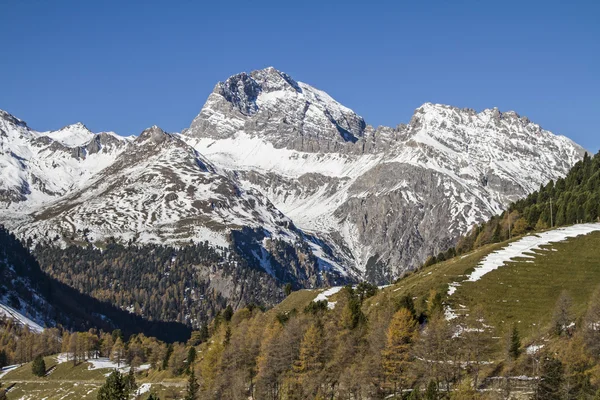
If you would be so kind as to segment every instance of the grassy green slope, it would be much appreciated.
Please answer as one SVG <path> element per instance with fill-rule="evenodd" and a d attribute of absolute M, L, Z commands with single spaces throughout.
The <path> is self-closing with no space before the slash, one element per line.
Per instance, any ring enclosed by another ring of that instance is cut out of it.
<path fill-rule="evenodd" d="M 551 314 L 557 299 L 562 291 L 566 290 L 573 299 L 574 310 L 580 317 L 584 312 L 592 293 L 600 284 L 600 231 L 544 246 L 550 251 L 536 251 L 532 253 L 536 258 L 517 259 L 494 271 L 487 273 L 477 282 L 463 282 L 485 256 L 508 245 L 508 242 L 485 246 L 471 253 L 423 269 L 401 280 L 397 284 L 384 289 L 381 294 L 371 299 L 368 304 L 375 304 L 380 301 L 379 296 L 390 296 L 396 298 L 409 294 L 419 299 L 426 298 L 428 292 L 433 289 L 443 293 L 445 302 L 458 314 L 466 313 L 478 304 L 483 307 L 489 324 L 495 327 L 499 335 L 515 322 L 524 336 L 533 335 L 540 329 L 546 329 L 551 321 Z M 461 282 L 453 296 L 447 296 L 448 283 Z"/>
<path fill-rule="evenodd" d="M 477 304 L 482 305 L 491 324 L 502 330 L 516 322 L 523 334 L 534 334 L 540 325 L 543 329 L 550 324 L 552 311 L 561 292 L 565 289 L 573 299 L 573 310 L 579 317 L 583 314 L 593 291 L 600 285 L 600 232 L 596 232 L 544 246 L 550 251 L 534 251 L 535 259 L 518 259 L 498 269 L 487 274 L 479 281 L 463 283 L 449 301 L 454 309 L 460 310 L 459 303 L 470 308 Z"/>

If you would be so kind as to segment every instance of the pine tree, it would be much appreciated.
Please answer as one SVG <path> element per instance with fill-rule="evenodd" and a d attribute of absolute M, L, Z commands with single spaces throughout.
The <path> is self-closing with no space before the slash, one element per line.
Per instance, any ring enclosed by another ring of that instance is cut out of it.
<path fill-rule="evenodd" d="M 420 400 L 421 398 L 421 394 L 419 388 L 420 387 L 417 387 L 413 389 L 408 397 L 408 400 Z"/>
<path fill-rule="evenodd" d="M 121 338 L 119 337 L 118 336 L 112 348 L 112 350 L 110 358 L 112 361 L 116 362 L 118 367 L 120 367 L 120 364 L 124 361 L 125 357 L 125 346 Z"/>
<path fill-rule="evenodd" d="M 434 290 L 431 290 L 428 299 L 427 304 L 428 306 L 427 311 L 427 315 L 429 319 L 435 318 L 444 313 L 442 297 L 440 293 Z"/>
<path fill-rule="evenodd" d="M 126 389 L 125 380 L 121 373 L 117 369 L 108 376 L 104 385 L 100 388 L 97 396 L 97 400 L 127 400 L 129 396 Z"/>
<path fill-rule="evenodd" d="M 207 324 L 203 324 L 200 330 L 200 337 L 201 343 L 205 342 L 209 337 L 209 333 L 208 326 Z"/>
<path fill-rule="evenodd" d="M 451 393 L 450 398 L 452 400 L 475 400 L 481 398 L 477 392 L 473 387 L 470 379 L 465 379 L 461 381 L 457 388 Z"/>
<path fill-rule="evenodd" d="M 322 327 L 317 323 L 313 323 L 307 330 L 303 337 L 300 347 L 300 351 L 299 358 L 294 368 L 295 371 L 300 374 L 305 374 L 317 371 L 321 369 L 323 365 L 323 334 Z"/>
<path fill-rule="evenodd" d="M 233 315 L 233 307 L 232 309 L 231 305 L 228 305 L 223 312 L 222 317 L 223 315 L 223 319 L 227 322 L 231 321 L 231 319 Z"/>
<path fill-rule="evenodd" d="M 195 377 L 195 372 L 193 366 L 190 369 L 190 374 L 187 387 L 186 394 L 184 398 L 184 400 L 196 400 L 197 398 L 198 393 L 199 389 L 199 385 Z"/>
<path fill-rule="evenodd" d="M 45 362 L 42 356 L 38 355 L 34 360 L 32 364 L 32 373 L 36 376 L 41 377 L 45 375 L 46 373 L 46 367 Z"/>
<path fill-rule="evenodd" d="M 287 298 L 292 292 L 293 291 L 291 283 L 287 283 L 284 288 L 284 292 Z"/>
<path fill-rule="evenodd" d="M 3 348 L 1 351 L 0 349 L 0 369 L 1 369 L 8 365 L 8 357 L 6 352 Z"/>
<path fill-rule="evenodd" d="M 231 334 L 232 336 L 231 327 L 229 326 L 226 327 L 225 333 L 224 342 L 223 342 L 225 346 L 228 346 L 231 340 Z"/>
<path fill-rule="evenodd" d="M 160 399 L 156 394 L 152 393 L 151 393 L 148 398 L 147 400 L 160 400 Z"/>
<path fill-rule="evenodd" d="M 190 369 L 193 365 L 195 361 L 196 357 L 196 351 L 195 347 L 191 346 L 188 351 L 187 360 L 187 369 L 186 367 L 188 374 L 190 371 Z"/>

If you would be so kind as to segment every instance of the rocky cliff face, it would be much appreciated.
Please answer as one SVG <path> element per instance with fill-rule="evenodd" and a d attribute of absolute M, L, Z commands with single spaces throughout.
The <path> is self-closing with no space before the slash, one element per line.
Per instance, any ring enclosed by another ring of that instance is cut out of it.
<path fill-rule="evenodd" d="M 429 255 L 446 249 L 457 236 L 551 179 L 561 178 L 585 151 L 565 137 L 555 135 L 515 113 L 490 109 L 477 111 L 427 103 L 417 109 L 407 125 L 375 128 L 325 93 L 272 68 L 235 75 L 217 85 L 190 126 L 179 135 L 166 133 L 154 126 L 133 139 L 109 133 L 95 134 L 79 123 L 54 132 L 34 132 L 24 122 L 4 112 L 0 113 L 0 217 L 22 237 L 50 238 L 66 244 L 100 242 L 112 236 L 123 242 L 168 243 L 176 245 L 204 241 L 245 254 L 252 265 L 284 281 L 290 280 L 303 287 L 363 278 L 382 283 L 421 263 Z"/>

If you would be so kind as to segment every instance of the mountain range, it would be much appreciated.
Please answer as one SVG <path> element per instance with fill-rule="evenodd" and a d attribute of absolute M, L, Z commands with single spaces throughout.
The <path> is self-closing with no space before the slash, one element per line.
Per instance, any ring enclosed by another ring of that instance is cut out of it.
<path fill-rule="evenodd" d="M 39 132 L 5 111 L 0 111 L 0 220 L 21 238 L 58 245 L 101 246 L 112 240 L 130 244 L 159 243 L 182 247 L 193 241 L 242 255 L 254 267 L 281 280 L 308 287 L 365 279 L 382 284 L 420 265 L 429 256 L 455 245 L 459 236 L 547 182 L 564 176 L 586 151 L 564 136 L 555 135 L 516 113 L 489 109 L 481 111 L 427 103 L 416 109 L 409 123 L 392 127 L 375 127 L 325 93 L 272 68 L 237 74 L 217 84 L 191 125 L 180 133 L 167 133 L 155 125 L 135 137 L 123 137 L 111 132 L 92 133 L 81 122 L 55 131 Z"/>

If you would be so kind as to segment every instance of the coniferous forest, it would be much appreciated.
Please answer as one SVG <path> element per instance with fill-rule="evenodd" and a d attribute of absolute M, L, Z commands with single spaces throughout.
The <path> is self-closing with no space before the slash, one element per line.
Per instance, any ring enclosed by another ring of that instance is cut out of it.
<path fill-rule="evenodd" d="M 156 245 L 122 245 L 111 241 L 104 249 L 89 247 L 70 246 L 65 249 L 56 246 L 39 244 L 35 249 L 34 254 L 45 272 L 57 280 L 83 293 L 150 320 L 179 322 L 198 328 L 212 319 L 218 311 L 229 305 L 247 304 L 252 302 L 270 306 L 283 297 L 282 284 L 259 269 L 248 267 L 246 261 L 233 253 L 227 253 L 224 249 L 216 250 L 205 244 L 192 244 L 179 248 Z"/>

